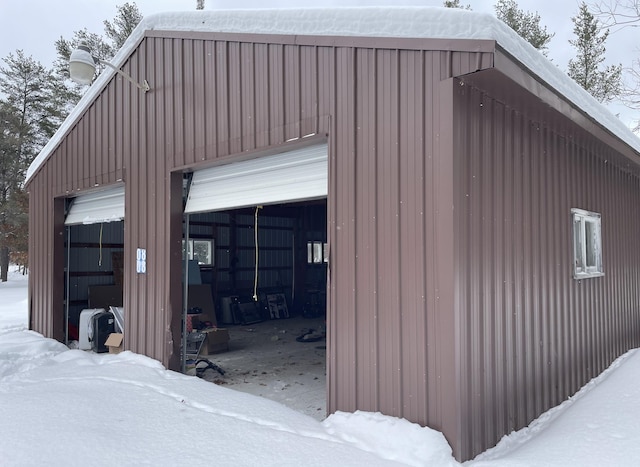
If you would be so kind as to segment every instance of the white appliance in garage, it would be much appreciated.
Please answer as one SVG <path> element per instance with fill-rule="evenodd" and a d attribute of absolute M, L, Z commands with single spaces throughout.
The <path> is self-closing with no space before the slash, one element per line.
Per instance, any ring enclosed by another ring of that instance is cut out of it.
<path fill-rule="evenodd" d="M 79 326 L 78 331 L 79 335 L 78 346 L 79 350 L 91 350 L 92 348 L 91 342 L 93 338 L 93 316 L 98 313 L 106 311 L 100 307 L 95 309 L 85 309 L 81 311 L 79 319 Z"/>

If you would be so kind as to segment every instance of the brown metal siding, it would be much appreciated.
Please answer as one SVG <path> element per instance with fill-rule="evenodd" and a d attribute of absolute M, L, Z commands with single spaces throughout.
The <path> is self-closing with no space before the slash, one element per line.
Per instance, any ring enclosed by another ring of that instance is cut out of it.
<path fill-rule="evenodd" d="M 335 51 L 335 109 L 333 115 L 330 150 L 333 154 L 330 161 L 330 188 L 328 200 L 328 237 L 331 244 L 330 269 L 330 306 L 328 320 L 329 330 L 328 350 L 329 354 L 328 379 L 332 383 L 328 399 L 329 411 L 338 409 L 355 410 L 362 402 L 358 400 L 358 383 L 363 372 L 374 371 L 375 366 L 358 368 L 357 359 L 363 354 L 357 352 L 362 339 L 374 339 L 371 335 L 375 327 L 362 313 L 358 313 L 360 305 L 357 301 L 356 294 L 358 259 L 353 254 L 356 250 L 355 214 L 356 210 L 356 185 L 354 181 L 357 175 L 355 151 L 355 87 L 357 78 L 354 69 L 354 49 L 342 48 Z M 369 345 L 366 351 L 375 351 L 375 346 Z M 374 312 L 373 308 L 366 308 L 369 313 Z M 349 340 L 346 335 L 357 336 Z M 375 406 L 378 400 L 369 402 Z"/>
<path fill-rule="evenodd" d="M 145 95 L 117 77 L 110 82 L 42 167 L 31 185 L 31 198 L 39 213 L 53 211 L 47 208 L 54 198 L 71 195 L 126 180 L 125 258 L 130 258 L 126 265 L 125 306 L 135 312 L 127 313 L 126 347 L 168 363 L 175 343 L 168 331 L 173 314 L 180 306 L 180 289 L 173 289 L 169 265 L 170 245 L 178 245 L 168 217 L 170 197 L 169 173 L 177 167 L 191 166 L 198 162 L 283 143 L 288 139 L 324 132 L 317 125 L 329 123 L 327 117 L 319 118 L 318 110 L 328 111 L 328 105 L 319 106 L 317 100 L 316 47 L 308 47 L 302 52 L 295 46 L 217 41 L 171 39 L 160 37 L 145 40 L 124 66 L 124 70 L 151 83 L 153 90 Z M 60 273 L 55 281 L 51 271 L 64 268 L 37 259 L 43 251 L 58 251 L 50 244 L 52 219 L 32 216 L 32 231 L 32 282 L 42 288 L 31 291 L 34 329 L 53 335 L 50 310 L 53 294 L 63 290 Z M 144 275 L 135 273 L 135 248 L 147 249 L 149 271 Z M 55 323 L 62 323 L 63 307 L 56 305 Z M 333 86 L 331 76 L 324 85 Z"/>
<path fill-rule="evenodd" d="M 452 197 L 439 194 L 441 175 L 452 177 L 448 166 L 452 151 L 451 140 L 446 144 L 441 126 L 450 126 L 451 122 L 441 122 L 441 110 L 452 103 L 441 94 L 442 63 L 449 65 L 448 52 L 357 48 L 336 50 L 336 110 L 331 135 L 333 158 L 330 168 L 329 229 L 331 248 L 331 302 L 329 354 L 329 410 L 377 410 L 442 429 L 452 441 L 459 426 L 455 392 L 443 382 L 452 383 L 455 366 L 453 322 L 451 318 L 453 287 L 452 257 L 439 251 L 437 246 L 450 243 L 453 221 L 449 217 Z M 476 54 L 466 54 L 466 62 L 458 60 L 453 68 L 467 73 L 489 59 L 478 59 Z M 451 221 L 446 232 L 436 231 L 438 221 Z M 441 262 L 450 280 L 444 280 L 438 270 Z"/>
<path fill-rule="evenodd" d="M 398 234 L 400 239 L 396 262 L 401 268 L 398 278 L 397 292 L 399 296 L 399 325 L 398 360 L 402 362 L 400 377 L 402 409 L 404 413 L 416 414 L 424 420 L 428 420 L 427 388 L 427 354 L 425 350 L 427 340 L 426 331 L 426 298 L 423 284 L 426 266 L 425 260 L 415 261 L 416 245 L 426 245 L 425 219 L 426 189 L 425 185 L 424 114 L 424 85 L 425 55 L 413 52 L 401 51 L 399 55 L 400 66 L 407 71 L 398 75 L 400 93 L 398 105 L 398 119 L 401 124 L 398 130 L 398 189 L 400 202 L 397 215 Z"/>
<path fill-rule="evenodd" d="M 49 226 L 48 235 L 29 235 L 29 249 L 30 259 L 38 258 L 36 269 L 31 267 L 28 293 L 29 303 L 29 316 L 28 320 L 29 328 L 37 330 L 45 335 L 60 340 L 64 339 L 64 331 L 62 293 L 62 287 L 57 289 L 53 287 L 53 283 L 61 283 L 64 274 L 63 251 L 64 233 L 60 227 L 63 221 L 63 214 L 64 204 L 50 197 L 46 190 L 33 189 L 30 195 L 30 201 L 29 220 L 31 224 L 37 222 Z M 34 303 L 40 304 L 47 312 L 43 313 L 38 308 L 34 307 Z M 36 204 L 39 209 L 33 209 Z M 54 182 L 50 178 L 49 183 Z"/>
<path fill-rule="evenodd" d="M 638 210 L 639 176 L 622 171 L 609 162 L 614 155 L 606 146 L 567 123 L 550 126 L 530 119 L 522 108 L 513 108 L 469 86 L 457 86 L 456 113 L 456 225 L 458 301 L 455 308 L 460 322 L 460 372 L 461 402 L 466 420 L 461 456 L 466 459 L 493 445 L 503 435 L 527 425 L 536 416 L 566 399 L 625 351 L 640 344 L 637 266 L 640 254 L 634 246 L 640 232 Z M 576 207 L 602 213 L 604 277 L 577 281 L 572 277 L 572 239 L 570 209 Z"/>
<path fill-rule="evenodd" d="M 400 413 L 402 404 L 401 367 L 402 363 L 399 357 L 401 338 L 399 330 L 400 326 L 402 307 L 398 290 L 401 278 L 401 273 L 399 261 L 400 239 L 399 230 L 400 226 L 399 211 L 400 206 L 399 185 L 399 128 L 406 122 L 400 122 L 398 113 L 400 97 L 398 79 L 400 73 L 398 51 L 378 51 L 376 76 L 378 83 L 377 105 L 380 113 L 376 115 L 376 142 L 377 150 L 376 167 L 375 192 L 366 194 L 374 197 L 376 205 L 375 224 L 378 240 L 375 258 L 377 263 L 376 292 L 376 304 L 378 315 L 376 333 L 384 333 L 384 339 L 378 339 L 379 350 L 376 356 L 379 375 L 377 382 L 381 396 L 378 402 L 382 413 Z M 365 308 L 360 312 L 369 313 Z"/>

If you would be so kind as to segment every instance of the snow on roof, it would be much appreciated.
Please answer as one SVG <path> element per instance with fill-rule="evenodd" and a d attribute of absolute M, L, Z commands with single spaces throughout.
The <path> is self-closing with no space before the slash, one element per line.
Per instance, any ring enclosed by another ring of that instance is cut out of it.
<path fill-rule="evenodd" d="M 494 40 L 507 52 L 520 62 L 535 76 L 640 154 L 640 139 L 619 119 L 515 32 L 492 15 L 459 9 L 436 7 L 359 7 L 355 8 L 323 8 L 197 11 L 162 13 L 151 15 L 143 19 L 110 63 L 120 68 L 138 45 L 146 31 L 152 30 L 297 35 L 319 35 L 381 37 Z M 107 68 L 91 86 L 65 121 L 29 167 L 27 174 L 27 182 L 59 144 L 66 133 L 72 128 L 116 72 Z"/>

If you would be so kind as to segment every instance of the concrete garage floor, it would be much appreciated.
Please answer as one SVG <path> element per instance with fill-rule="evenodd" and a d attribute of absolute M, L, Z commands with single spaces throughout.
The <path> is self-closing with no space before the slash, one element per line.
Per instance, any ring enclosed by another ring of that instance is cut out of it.
<path fill-rule="evenodd" d="M 324 338 L 315 342 L 297 342 L 296 338 L 306 330 L 325 331 L 325 319 L 309 319 L 295 317 L 290 319 L 272 320 L 245 326 L 232 325 L 223 327 L 228 328 L 230 334 L 229 351 L 203 357 L 220 366 L 225 372 L 224 376 L 210 368 L 201 373 L 202 379 L 236 390 L 267 398 L 275 401 L 320 420 L 326 418 L 326 342 Z"/>

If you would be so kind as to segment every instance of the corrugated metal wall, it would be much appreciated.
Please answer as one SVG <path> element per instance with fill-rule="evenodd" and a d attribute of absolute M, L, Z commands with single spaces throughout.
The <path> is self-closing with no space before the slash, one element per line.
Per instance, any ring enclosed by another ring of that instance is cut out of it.
<path fill-rule="evenodd" d="M 332 72 L 337 76 L 333 130 L 331 134 L 329 210 L 330 275 L 329 410 L 373 410 L 402 417 L 440 429 L 453 441 L 458 427 L 456 395 L 446 375 L 455 373 L 455 356 L 448 347 L 454 340 L 453 327 L 442 327 L 452 314 L 443 308 L 443 293 L 446 286 L 435 269 L 438 253 L 436 225 L 447 205 L 436 192 L 440 174 L 440 125 L 452 125 L 440 111 L 443 107 L 440 84 L 451 73 L 466 73 L 491 66 L 491 54 L 451 54 L 443 52 L 367 49 L 337 49 Z M 452 150 L 450 145 L 444 159 L 449 158 Z M 451 225 L 445 236 L 451 238 Z"/>
<path fill-rule="evenodd" d="M 559 118 L 549 119 L 554 125 L 531 120 L 523 108 L 513 108 L 469 86 L 456 86 L 456 195 L 457 295 L 456 311 L 461 328 L 459 345 L 461 402 L 465 419 L 461 450 L 465 459 L 490 447 L 503 435 L 527 425 L 542 412 L 564 401 L 625 351 L 640 344 L 640 298 L 638 294 L 640 251 L 634 247 L 640 235 L 640 180 L 637 174 L 623 172 L 610 162 L 615 156 L 608 148 Z M 581 208 L 602 214 L 604 277 L 574 280 L 571 208 Z"/>
<path fill-rule="evenodd" d="M 32 202 L 40 206 L 51 202 L 51 196 L 59 197 L 126 180 L 125 257 L 125 307 L 136 312 L 128 313 L 126 347 L 168 362 L 167 350 L 175 346 L 169 332 L 171 311 L 181 303 L 175 297 L 179 288 L 170 271 L 179 268 L 180 240 L 172 233 L 168 212 L 178 194 L 167 174 L 175 168 L 193 166 L 199 162 L 279 144 L 313 133 L 335 133 L 334 158 L 338 153 L 340 161 L 336 169 L 341 187 L 334 185 L 334 196 L 350 205 L 375 193 L 383 203 L 384 228 L 377 234 L 390 235 L 398 233 L 386 221 L 395 219 L 400 174 L 393 159 L 399 156 L 397 141 L 406 131 L 421 140 L 420 120 L 401 125 L 408 108 L 420 115 L 427 109 L 414 103 L 413 92 L 444 73 L 461 73 L 475 70 L 478 65 L 489 66 L 491 53 L 406 53 L 401 61 L 399 51 L 332 46 L 298 45 L 285 44 L 280 36 L 275 43 L 240 42 L 241 36 L 227 36 L 234 40 L 202 40 L 203 34 L 194 34 L 195 38 L 179 38 L 172 34 L 153 33 L 158 37 L 146 37 L 123 68 L 137 78 L 149 80 L 153 90 L 145 95 L 115 76 L 36 175 L 42 194 L 32 188 Z M 393 326 L 395 352 L 389 358 L 381 348 L 383 376 L 398 365 L 400 327 L 396 317 L 370 328 Z M 372 180 L 352 182 L 362 174 L 342 170 L 344 165 L 361 165 L 372 157 L 391 165 L 387 167 L 371 165 Z M 135 274 L 134 253 L 137 248 L 147 249 L 147 274 Z M 418 66 L 416 81 L 399 83 L 402 66 Z M 37 315 L 48 316 L 43 300 L 51 294 L 37 293 L 32 302 Z M 384 296 L 382 307 L 398 308 L 398 289 Z M 360 138 L 370 138 L 375 154 L 363 145 L 355 151 L 356 125 Z M 340 315 L 348 324 L 359 313 L 372 313 L 365 300 L 352 317 Z M 328 208 L 339 217 L 343 215 L 341 202 Z M 46 273 L 39 277 L 39 263 L 34 262 L 35 277 L 49 283 Z M 382 271 L 395 263 L 391 254 L 383 260 Z M 347 377 L 343 384 L 355 391 L 355 379 Z M 335 290 L 341 302 L 354 291 L 346 292 Z M 389 126 L 395 131 L 387 138 L 381 130 Z M 339 402 L 340 407 L 352 406 L 352 398 Z M 49 335 L 50 324 L 36 327 Z M 36 243 L 50 236 L 43 229 Z M 351 187 L 366 183 L 357 195 Z M 388 409 L 398 409 L 398 401 L 390 402 Z M 394 98 L 403 96 L 403 105 L 396 105 Z M 350 339 L 339 347 L 355 345 Z M 362 94 L 363 86 L 371 86 L 367 94 Z M 350 264 L 344 271 L 356 272 Z M 361 219 L 370 224 L 375 218 Z M 371 349 L 365 339 L 363 348 Z M 49 265 L 56 271 L 61 265 Z M 356 243 L 346 243 L 351 250 Z M 363 268 L 370 275 L 368 263 Z M 391 169 L 392 179 L 385 175 Z"/>
<path fill-rule="evenodd" d="M 48 171 L 39 177 L 40 184 L 31 184 L 29 191 L 30 195 L 29 220 L 30 227 L 29 242 L 29 285 L 28 289 L 29 307 L 29 328 L 60 341 L 64 341 L 66 325 L 64 318 L 64 279 L 65 267 L 64 248 L 65 236 L 64 215 L 65 203 L 63 199 L 54 199 L 48 190 L 55 182 L 56 172 Z"/>

